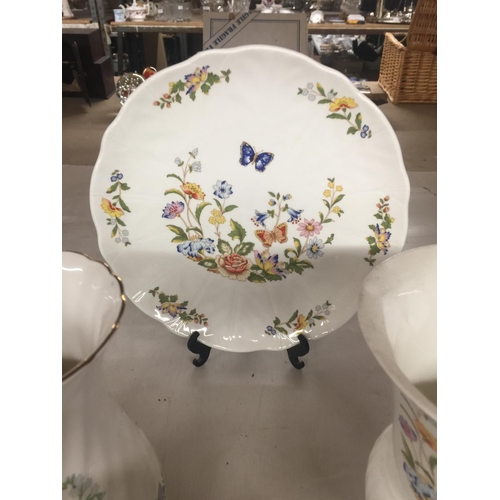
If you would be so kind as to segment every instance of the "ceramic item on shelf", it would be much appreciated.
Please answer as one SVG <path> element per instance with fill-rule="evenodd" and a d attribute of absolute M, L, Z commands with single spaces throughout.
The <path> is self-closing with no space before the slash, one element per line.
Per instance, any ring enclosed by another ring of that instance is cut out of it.
<path fill-rule="evenodd" d="M 310 23 L 317 24 L 325 23 L 324 22 L 324 12 L 320 10 L 314 10 L 310 15 Z"/>
<path fill-rule="evenodd" d="M 108 394 L 101 371 L 101 359 L 103 350 L 117 330 L 125 305 L 125 298 L 121 282 L 105 264 L 95 261 L 81 254 L 70 252 L 62 252 L 62 443 L 62 499 L 74 498 L 99 500 L 108 499 L 132 500 L 143 499 L 165 500 L 165 489 L 158 460 L 151 446 L 142 432 L 127 416 L 122 409 Z"/>
<path fill-rule="evenodd" d="M 125 10 L 122 5 L 121 8 L 115 9 L 113 9 L 114 19 L 115 22 L 124 22 L 126 19 L 126 15 Z"/>
<path fill-rule="evenodd" d="M 148 13 L 148 7 L 145 5 L 138 5 L 135 0 L 133 0 L 132 5 L 126 7 L 125 12 L 126 19 L 132 21 L 144 21 Z M 124 7 L 121 4 L 120 7 Z"/>
<path fill-rule="evenodd" d="M 366 478 L 366 500 L 437 500 L 437 351 L 436 347 L 437 313 L 436 277 L 437 273 L 437 245 L 432 245 L 409 250 L 391 258 L 372 271 L 363 283 L 358 314 L 359 322 L 364 336 L 372 352 L 393 382 L 394 395 L 393 422 L 378 439 L 370 455 Z"/>
<path fill-rule="evenodd" d="M 246 46 L 238 48 L 204 51 L 186 61 L 159 72 L 139 86 L 105 134 L 90 186 L 90 205 L 103 257 L 127 283 L 127 292 L 135 305 L 178 335 L 187 336 L 198 330 L 202 344 L 229 351 L 284 350 L 298 343 L 300 334 L 315 340 L 338 329 L 355 314 L 362 281 L 374 265 L 401 251 L 406 237 L 409 184 L 397 138 L 386 118 L 370 100 L 358 92 L 345 76 L 297 52 L 269 46 Z"/>

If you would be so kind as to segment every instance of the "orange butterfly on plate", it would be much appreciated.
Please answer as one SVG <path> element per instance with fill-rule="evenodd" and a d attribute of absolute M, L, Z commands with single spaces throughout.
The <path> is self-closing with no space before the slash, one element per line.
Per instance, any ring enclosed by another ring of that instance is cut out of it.
<path fill-rule="evenodd" d="M 286 243 L 288 241 L 287 232 L 287 223 L 281 223 L 272 230 L 264 230 L 260 229 L 255 231 L 255 234 L 263 244 L 267 248 L 271 247 L 274 242 L 282 243 Z"/>

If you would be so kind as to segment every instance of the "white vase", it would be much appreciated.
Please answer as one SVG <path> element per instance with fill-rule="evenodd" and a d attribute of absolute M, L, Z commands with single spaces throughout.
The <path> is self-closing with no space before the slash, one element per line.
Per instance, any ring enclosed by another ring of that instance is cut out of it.
<path fill-rule="evenodd" d="M 125 298 L 121 282 L 106 265 L 74 252 L 62 252 L 62 340 L 63 366 L 62 389 L 62 437 L 63 441 L 62 458 L 62 498 L 88 500 L 165 500 L 165 492 L 160 465 L 156 455 L 143 433 L 127 416 L 121 407 L 109 396 L 101 370 L 101 360 L 103 349 L 117 329 L 125 304 Z"/>
<path fill-rule="evenodd" d="M 358 312 L 359 323 L 364 336 L 372 352 L 393 383 L 393 423 L 384 431 L 375 444 L 370 456 L 366 476 L 366 500 L 437 500 L 437 350 L 436 345 L 437 323 L 437 245 L 418 248 L 401 253 L 385 261 L 370 273 L 363 283 Z"/>

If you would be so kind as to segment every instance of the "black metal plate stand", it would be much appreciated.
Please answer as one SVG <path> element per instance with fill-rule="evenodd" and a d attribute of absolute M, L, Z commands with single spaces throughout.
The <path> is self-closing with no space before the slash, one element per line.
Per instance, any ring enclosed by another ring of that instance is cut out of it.
<path fill-rule="evenodd" d="M 303 368 L 306 364 L 302 361 L 299 361 L 298 356 L 304 356 L 308 353 L 310 349 L 308 341 L 306 337 L 302 334 L 298 337 L 300 343 L 288 349 L 287 352 L 290 362 L 295 368 L 299 370 Z"/>
<path fill-rule="evenodd" d="M 200 356 L 193 360 L 193 366 L 200 367 L 204 365 L 208 359 L 212 348 L 198 341 L 199 336 L 199 332 L 195 331 L 190 336 L 187 344 L 189 351 Z M 305 365 L 304 361 L 299 361 L 298 356 L 304 356 L 308 353 L 310 349 L 308 341 L 304 335 L 299 335 L 299 343 L 287 350 L 288 357 L 292 365 L 297 369 L 302 369 Z"/>
<path fill-rule="evenodd" d="M 211 349 L 210 347 L 198 341 L 199 333 L 200 332 L 196 331 L 191 334 L 188 340 L 188 348 L 191 352 L 195 354 L 199 354 L 199 358 L 193 360 L 193 365 L 197 367 L 203 366 L 208 359 Z"/>

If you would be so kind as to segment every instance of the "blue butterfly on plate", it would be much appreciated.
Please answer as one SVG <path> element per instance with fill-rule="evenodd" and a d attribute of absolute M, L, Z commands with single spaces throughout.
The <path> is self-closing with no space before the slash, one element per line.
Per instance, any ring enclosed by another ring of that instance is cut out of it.
<path fill-rule="evenodd" d="M 244 166 L 248 166 L 250 164 L 255 164 L 255 169 L 259 172 L 264 172 L 268 164 L 272 161 L 274 157 L 273 153 L 266 152 L 262 152 L 256 153 L 253 147 L 246 142 L 242 142 L 240 149 L 240 164 Z"/>

